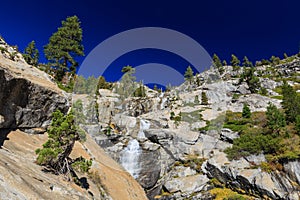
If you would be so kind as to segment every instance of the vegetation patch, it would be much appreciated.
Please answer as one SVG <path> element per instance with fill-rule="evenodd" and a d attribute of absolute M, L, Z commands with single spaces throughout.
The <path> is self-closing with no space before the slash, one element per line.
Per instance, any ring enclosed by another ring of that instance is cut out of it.
<path fill-rule="evenodd" d="M 241 113 L 226 112 L 226 118 L 224 127 L 226 127 L 239 132 L 240 138 L 234 139 L 232 147 L 225 150 L 229 159 L 238 159 L 245 156 L 262 153 L 266 156 L 268 163 L 262 163 L 260 167 L 265 171 L 269 172 L 276 169 L 279 170 L 282 168 L 280 163 L 300 158 L 300 111 L 300 98 L 294 88 L 285 83 L 280 89 L 283 96 L 282 106 L 283 110 L 278 109 L 275 105 L 269 103 L 266 112 L 260 112 L 252 113 L 250 118 L 241 117 Z"/>
<path fill-rule="evenodd" d="M 232 189 L 224 188 L 215 188 L 209 191 L 214 197 L 215 195 L 215 200 L 248 200 L 255 199 L 248 196 L 239 194 L 238 193 L 231 190 Z"/>

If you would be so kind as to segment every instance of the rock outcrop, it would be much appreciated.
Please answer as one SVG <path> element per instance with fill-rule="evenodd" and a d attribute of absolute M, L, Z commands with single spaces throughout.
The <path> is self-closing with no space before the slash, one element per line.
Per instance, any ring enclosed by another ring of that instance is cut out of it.
<path fill-rule="evenodd" d="M 59 108 L 65 114 L 69 108 L 68 97 L 65 92 L 61 91 L 56 84 L 52 82 L 50 77 L 45 73 L 23 62 L 16 62 L 4 57 L 0 53 L 0 114 L 1 118 L 0 123 L 0 128 L 15 129 L 17 128 L 31 132 L 35 132 L 46 128 L 50 123 L 52 112 Z"/>

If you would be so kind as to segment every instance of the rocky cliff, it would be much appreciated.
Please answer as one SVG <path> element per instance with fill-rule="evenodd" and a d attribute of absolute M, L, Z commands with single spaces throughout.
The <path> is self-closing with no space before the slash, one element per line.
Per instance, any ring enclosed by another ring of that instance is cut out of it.
<path fill-rule="evenodd" d="M 81 156 L 87 159 L 93 159 L 93 164 L 89 174 L 78 174 L 79 180 L 85 187 L 80 187 L 73 182 L 68 180 L 63 176 L 58 176 L 46 171 L 35 163 L 36 157 L 35 150 L 41 147 L 43 143 L 47 140 L 47 133 L 45 132 L 51 121 L 52 112 L 58 109 L 65 113 L 69 110 L 70 106 L 69 100 L 71 95 L 66 93 L 58 88 L 57 86 L 47 74 L 32 66 L 26 64 L 20 53 L 14 48 L 9 46 L 0 38 L 0 149 L 0 157 L 1 161 L 0 166 L 1 171 L 0 176 L 0 199 L 122 199 L 135 200 L 147 199 L 143 190 L 139 184 L 113 160 L 108 156 L 104 152 L 89 136 L 84 144 L 76 142 L 70 157 L 75 158 Z"/>
<path fill-rule="evenodd" d="M 5 51 L 2 55 L 0 52 L 0 128 L 5 128 L 14 129 L 18 128 L 27 131 L 33 132 L 39 129 L 42 131 L 49 125 L 51 119 L 51 115 L 54 110 L 59 109 L 66 113 L 70 105 L 69 105 L 68 97 L 66 93 L 60 90 L 47 74 L 25 63 L 25 61 L 21 59 L 21 54 L 15 54 L 20 58 L 16 61 L 5 57 Z"/>

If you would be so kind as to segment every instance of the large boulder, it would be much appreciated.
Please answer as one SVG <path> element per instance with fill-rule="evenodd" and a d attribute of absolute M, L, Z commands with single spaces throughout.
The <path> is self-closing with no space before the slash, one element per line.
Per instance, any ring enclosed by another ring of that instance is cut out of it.
<path fill-rule="evenodd" d="M 0 57 L 0 113 L 2 120 L 0 120 L 0 128 L 4 128 L 13 129 L 17 128 L 25 130 L 37 128 L 41 127 L 45 128 L 51 123 L 51 116 L 54 111 L 58 109 L 65 113 L 68 111 L 69 106 L 67 94 L 59 89 L 56 84 L 52 82 L 49 76 L 45 73 L 25 63 L 12 61 L 1 56 Z"/>

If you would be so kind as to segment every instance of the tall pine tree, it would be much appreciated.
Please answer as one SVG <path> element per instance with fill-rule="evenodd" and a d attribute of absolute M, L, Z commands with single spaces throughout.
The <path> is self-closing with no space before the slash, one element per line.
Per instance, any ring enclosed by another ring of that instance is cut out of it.
<path fill-rule="evenodd" d="M 65 21 L 62 21 L 62 25 L 49 39 L 49 43 L 44 46 L 44 52 L 46 57 L 50 62 L 51 66 L 56 67 L 56 80 L 61 81 L 67 71 L 72 71 L 70 72 L 75 73 L 78 66 L 78 64 L 74 57 L 80 56 L 84 56 L 84 51 L 83 53 L 84 48 L 82 44 L 82 29 L 80 26 L 80 22 L 77 16 L 68 17 Z"/>
<path fill-rule="evenodd" d="M 253 67 L 253 65 L 251 61 L 249 61 L 249 59 L 245 56 L 244 56 L 242 65 L 245 67 Z"/>
<path fill-rule="evenodd" d="M 37 66 L 39 61 L 39 52 L 37 48 L 36 49 L 35 41 L 31 41 L 25 49 L 23 55 L 24 58 L 26 62 L 30 65 Z"/>
<path fill-rule="evenodd" d="M 230 63 L 233 67 L 234 71 L 238 71 L 239 70 L 240 60 L 233 54 L 231 55 L 231 59 Z"/>
<path fill-rule="evenodd" d="M 188 67 L 187 68 L 184 75 L 185 80 L 189 81 L 189 83 L 191 83 L 193 78 L 194 73 L 191 67 L 190 66 Z"/>

